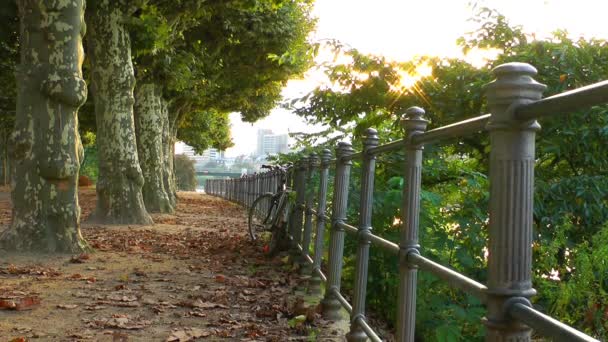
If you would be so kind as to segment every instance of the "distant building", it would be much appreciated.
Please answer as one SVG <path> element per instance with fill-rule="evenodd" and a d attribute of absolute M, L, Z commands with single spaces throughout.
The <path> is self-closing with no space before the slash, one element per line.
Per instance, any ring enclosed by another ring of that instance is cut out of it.
<path fill-rule="evenodd" d="M 268 129 L 258 129 L 257 134 L 257 145 L 256 156 L 259 156 L 264 155 L 263 149 L 264 141 L 264 137 L 268 135 L 272 135 L 273 134 L 272 130 Z"/>
<path fill-rule="evenodd" d="M 288 143 L 288 134 L 273 134 L 272 130 L 266 129 L 259 129 L 257 135 L 257 156 L 265 156 L 271 154 L 285 153 L 289 152 Z"/>
<path fill-rule="evenodd" d="M 224 159 L 224 152 L 214 148 L 210 148 L 206 150 L 201 154 L 196 154 L 194 150 L 191 146 L 187 145 L 182 142 L 178 142 L 176 145 L 176 154 L 183 154 L 187 156 L 196 163 L 200 163 L 210 161 L 220 161 Z"/>
<path fill-rule="evenodd" d="M 210 148 L 210 149 L 205 150 L 202 155 L 202 159 L 205 160 L 219 160 L 224 158 L 224 152 L 214 148 Z"/>

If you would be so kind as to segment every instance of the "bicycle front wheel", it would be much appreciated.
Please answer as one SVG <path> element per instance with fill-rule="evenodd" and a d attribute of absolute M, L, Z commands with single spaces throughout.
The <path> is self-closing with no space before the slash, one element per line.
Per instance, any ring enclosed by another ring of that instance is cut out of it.
<path fill-rule="evenodd" d="M 273 194 L 268 193 L 260 196 L 253 202 L 248 214 L 248 223 L 249 233 L 252 241 L 254 241 L 260 237 L 261 233 L 270 230 L 275 217 L 277 214 L 277 206 L 273 199 Z"/>

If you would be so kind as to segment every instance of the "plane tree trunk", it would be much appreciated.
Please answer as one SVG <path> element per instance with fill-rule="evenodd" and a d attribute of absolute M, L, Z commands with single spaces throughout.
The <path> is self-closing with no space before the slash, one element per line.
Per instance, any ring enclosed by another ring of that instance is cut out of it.
<path fill-rule="evenodd" d="M 93 219 L 98 222 L 108 224 L 152 224 L 152 220 L 145 208 L 142 193 L 144 181 L 138 158 L 133 111 L 135 78 L 131 55 L 131 41 L 125 21 L 135 8 L 129 8 L 129 0 L 92 0 L 88 3 L 87 16 L 87 26 L 89 30 L 88 46 L 92 73 L 92 90 L 94 98 L 97 132 L 97 142 L 99 157 L 99 176 L 97 186 L 97 207 Z"/>
<path fill-rule="evenodd" d="M 164 187 L 167 194 L 170 205 L 174 208 L 176 208 L 177 202 L 176 191 L 177 189 L 175 180 L 174 165 L 174 149 L 176 140 L 171 123 L 173 118 L 169 114 L 169 109 L 170 107 L 168 102 L 163 100 L 161 104 L 161 109 L 163 112 L 163 129 L 162 136 L 163 158 L 163 175 L 162 173 Z"/>
<path fill-rule="evenodd" d="M 165 159 L 165 172 L 163 176 L 170 202 L 171 202 L 173 207 L 176 208 L 177 202 L 177 185 L 175 173 L 174 157 L 175 153 L 175 144 L 177 141 L 177 134 L 180 114 L 187 109 L 185 106 L 176 109 L 171 106 L 167 105 L 167 122 L 168 128 L 163 138 L 164 142 L 163 144 L 167 152 Z"/>
<path fill-rule="evenodd" d="M 84 33 L 84 0 L 61 1 L 57 0 L 18 0 L 20 23 L 20 37 L 21 59 L 16 74 L 18 91 L 15 129 L 11 135 L 9 145 L 14 170 L 12 195 L 13 207 L 11 226 L 0 236 L 0 246 L 8 250 L 75 253 L 90 249 L 80 233 L 80 208 L 78 203 L 77 182 L 80 163 L 83 151 L 77 127 L 77 111 L 87 98 L 87 88 L 82 76 L 81 68 L 84 55 L 82 48 L 82 37 Z"/>
<path fill-rule="evenodd" d="M 8 150 L 9 146 L 9 142 L 10 130 L 6 128 L 0 128 L 0 135 L 1 145 L 0 149 L 1 157 L 1 163 L 0 167 L 2 170 L 2 174 L 0 180 L 0 184 L 4 185 L 8 185 L 10 181 L 10 173 L 11 163 L 10 163 Z"/>
<path fill-rule="evenodd" d="M 135 97 L 135 111 L 138 154 L 141 168 L 143 173 L 144 183 L 142 191 L 146 209 L 150 212 L 172 213 L 174 209 L 169 200 L 165 187 L 163 176 L 165 165 L 163 138 L 164 130 L 169 128 L 166 125 L 166 110 L 163 111 L 163 100 L 160 91 L 158 91 L 153 83 L 147 83 L 137 87 Z"/>

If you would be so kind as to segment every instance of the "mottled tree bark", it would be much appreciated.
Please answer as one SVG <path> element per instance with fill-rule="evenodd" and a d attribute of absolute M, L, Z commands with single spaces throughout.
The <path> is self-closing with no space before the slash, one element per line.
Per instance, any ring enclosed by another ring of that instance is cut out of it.
<path fill-rule="evenodd" d="M 4 128 L 5 129 L 0 129 L 1 151 L 1 155 L 2 165 L 1 164 L 2 171 L 2 175 L 0 179 L 0 184 L 5 185 L 9 185 L 10 167 L 9 157 L 8 150 L 8 138 L 10 134 L 8 129 Z"/>
<path fill-rule="evenodd" d="M 11 227 L 0 236 L 0 244 L 3 248 L 13 250 L 51 252 L 80 252 L 89 248 L 81 235 L 79 224 L 80 212 L 77 194 L 77 183 L 79 167 L 83 151 L 77 128 L 77 110 L 86 101 L 87 89 L 82 76 L 81 67 L 84 56 L 82 49 L 82 36 L 84 32 L 84 0 L 19 0 L 21 61 L 16 73 L 18 89 L 16 125 L 10 139 L 10 154 L 15 163 L 12 194 L 13 208 Z"/>
<path fill-rule="evenodd" d="M 177 140 L 178 116 L 175 112 L 169 112 L 169 105 L 162 109 L 167 111 L 167 128 L 163 130 L 163 145 L 165 150 L 164 159 L 164 167 L 163 180 L 171 205 L 176 209 L 177 201 L 177 186 L 174 166 L 175 144 Z"/>
<path fill-rule="evenodd" d="M 146 209 L 150 212 L 172 213 L 174 208 L 171 205 L 164 185 L 163 176 L 164 161 L 163 134 L 165 120 L 162 116 L 167 114 L 163 109 L 161 92 L 156 89 L 154 84 L 148 83 L 137 86 L 135 94 L 135 121 L 138 153 L 141 167 L 143 173 L 144 181 L 142 192 Z"/>
<path fill-rule="evenodd" d="M 177 201 L 176 194 L 176 186 L 174 170 L 174 154 L 175 138 L 172 132 L 172 126 L 170 122 L 169 109 L 169 103 L 163 100 L 161 104 L 161 109 L 163 112 L 163 130 L 162 135 L 163 157 L 163 184 L 168 197 L 169 202 L 172 207 L 176 208 Z"/>
<path fill-rule="evenodd" d="M 126 25 L 126 20 L 131 10 L 127 7 L 128 0 L 91 0 L 87 12 L 87 23 L 89 30 L 88 44 L 92 75 L 92 90 L 94 97 L 97 131 L 97 141 L 99 157 L 99 176 L 97 186 L 97 207 L 93 219 L 99 222 L 109 224 L 151 224 L 152 220 L 145 209 L 142 193 L 143 178 L 138 158 L 133 113 L 135 76 L 131 59 L 131 41 Z"/>

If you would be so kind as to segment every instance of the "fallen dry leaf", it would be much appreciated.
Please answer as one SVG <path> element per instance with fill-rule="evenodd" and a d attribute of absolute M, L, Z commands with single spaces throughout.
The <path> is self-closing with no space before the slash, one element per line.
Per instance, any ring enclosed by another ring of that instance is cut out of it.
<path fill-rule="evenodd" d="M 72 304 L 61 304 L 57 305 L 57 309 L 58 308 L 66 310 L 70 310 L 74 309 L 78 307 L 78 305 Z"/>
<path fill-rule="evenodd" d="M 210 331 L 206 331 L 198 328 L 187 328 L 183 330 L 174 330 L 171 335 L 167 338 L 166 342 L 182 342 L 191 341 L 203 337 L 207 337 L 211 335 Z"/>
<path fill-rule="evenodd" d="M 41 302 L 40 298 L 36 296 L 25 296 L 27 297 L 15 298 L 10 298 L 0 299 L 0 310 L 14 310 L 18 311 L 29 310 L 33 309 L 38 306 Z"/>

